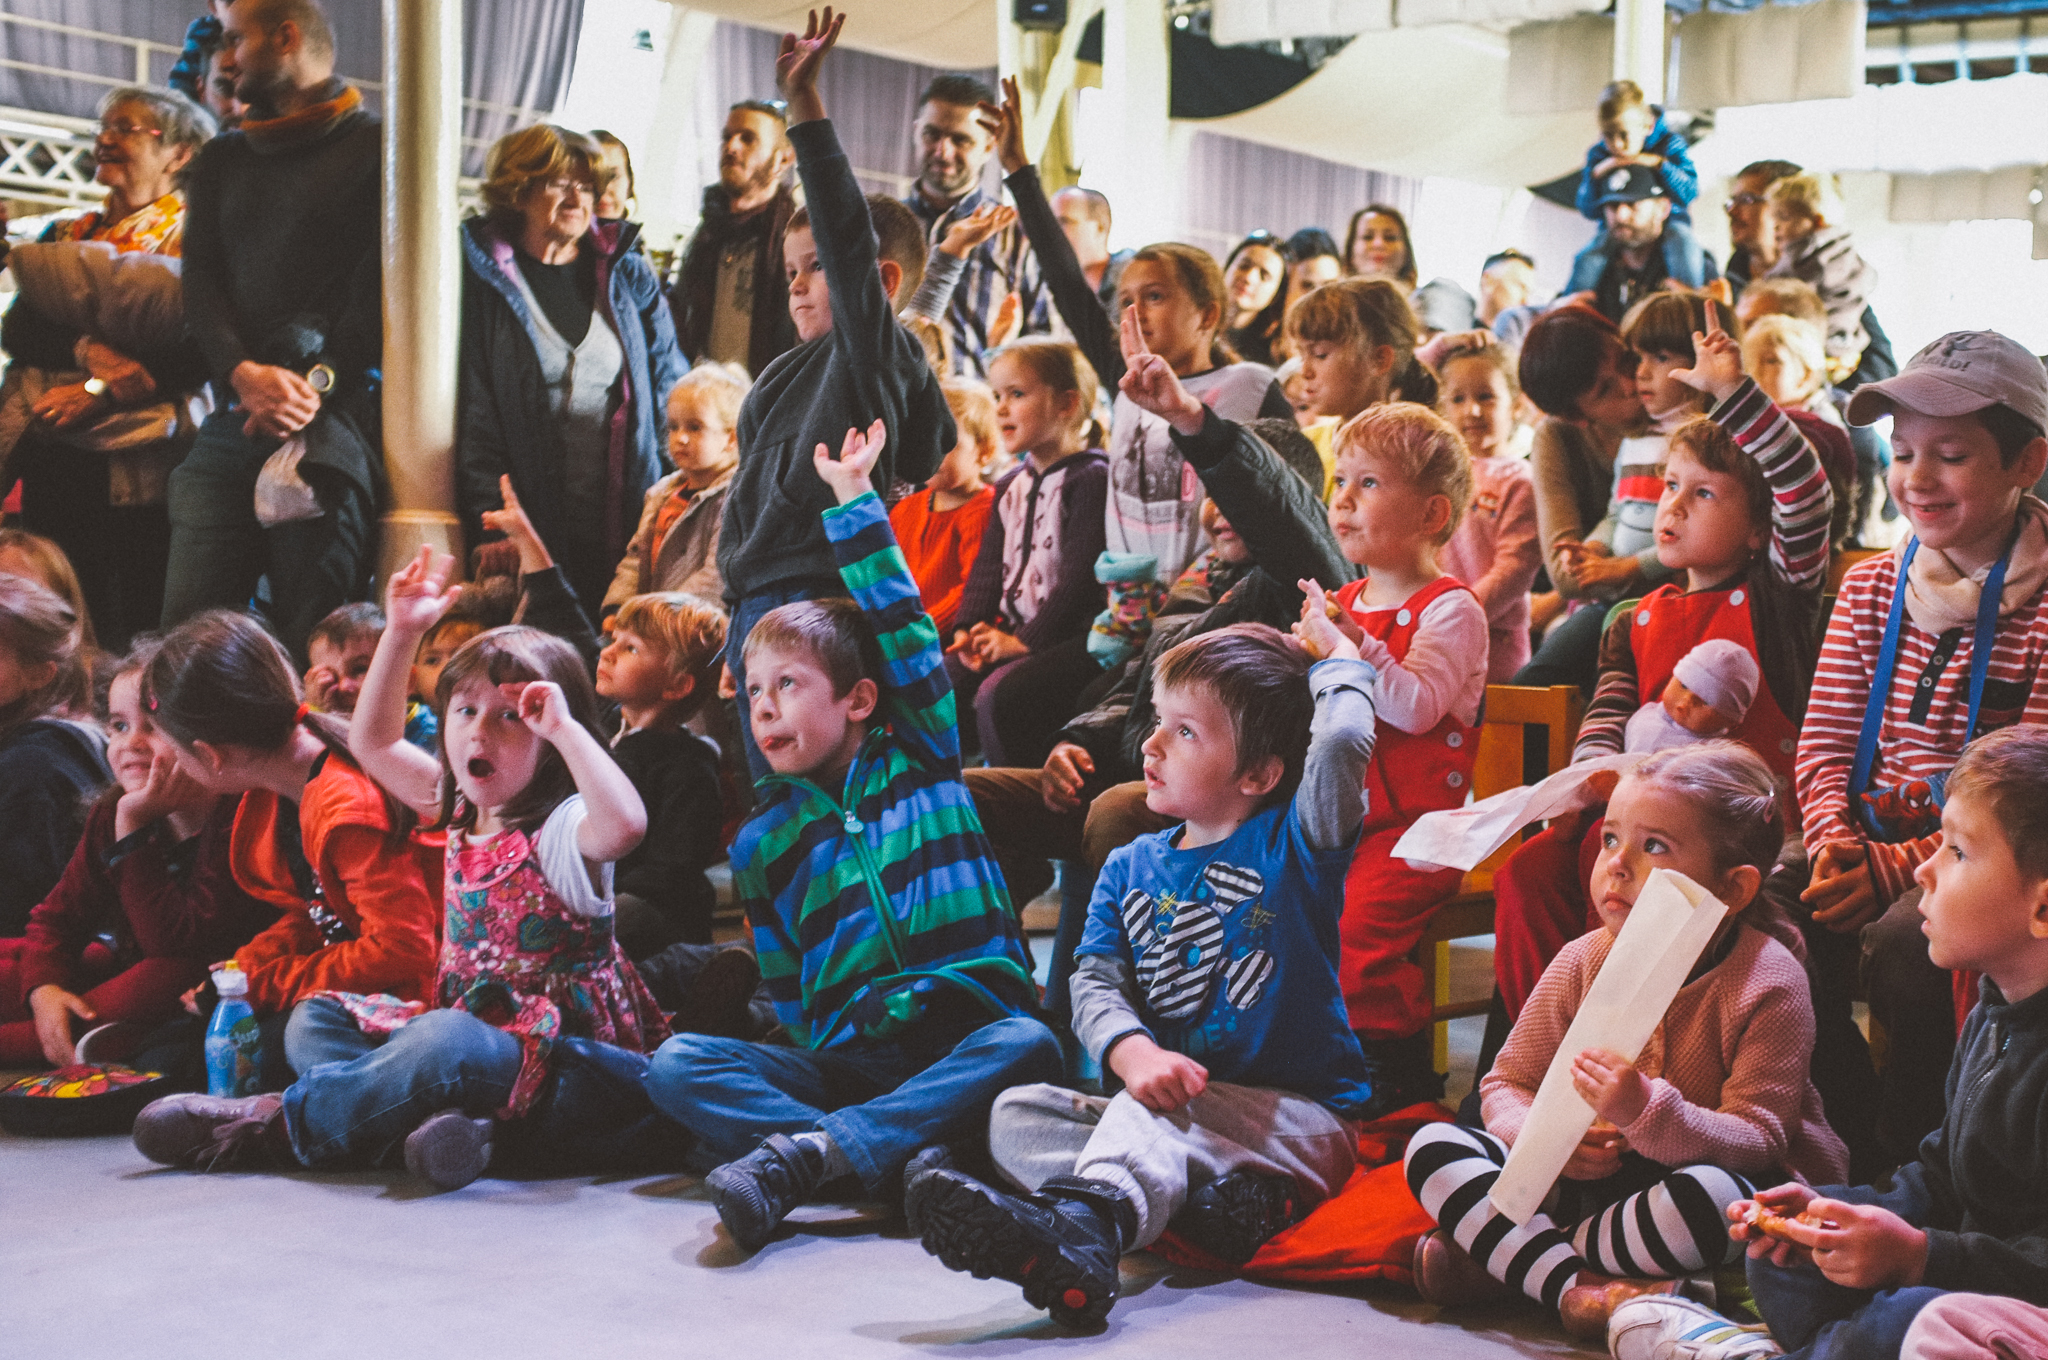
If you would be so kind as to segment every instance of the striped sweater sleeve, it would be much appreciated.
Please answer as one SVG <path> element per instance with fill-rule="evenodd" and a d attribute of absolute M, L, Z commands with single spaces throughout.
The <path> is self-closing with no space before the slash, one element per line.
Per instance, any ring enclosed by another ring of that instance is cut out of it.
<path fill-rule="evenodd" d="M 955 697 L 946 674 L 941 642 L 897 542 L 881 499 L 871 492 L 823 513 L 823 526 L 836 556 L 842 580 L 874 629 L 883 662 L 881 710 L 898 741 L 928 762 L 957 774 L 961 763 Z"/>
<path fill-rule="evenodd" d="M 1751 379 L 1745 378 L 1739 388 L 1709 414 L 1745 452 L 1755 458 L 1767 481 L 1771 496 L 1772 533 L 1768 550 L 1774 572 L 1789 586 L 1816 586 L 1825 579 L 1828 563 L 1828 531 L 1833 508 L 1832 492 L 1816 452 L 1794 424 Z"/>

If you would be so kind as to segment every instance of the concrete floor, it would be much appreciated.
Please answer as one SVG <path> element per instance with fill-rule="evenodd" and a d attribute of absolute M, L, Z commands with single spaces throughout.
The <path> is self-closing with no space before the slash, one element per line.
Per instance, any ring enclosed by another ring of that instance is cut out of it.
<path fill-rule="evenodd" d="M 432 1357 L 730 1356 L 787 1359 L 905 1354 L 1244 1357 L 1281 1343 L 1291 1355 L 1408 1358 L 1587 1356 L 1532 1307 L 1448 1318 L 1391 1285 L 1348 1291 L 1279 1288 L 1179 1271 L 1142 1252 L 1125 1259 L 1125 1293 L 1102 1336 L 1071 1337 L 1024 1304 L 1015 1287 L 945 1271 L 879 1209 L 825 1206 L 801 1210 L 784 1234 L 751 1259 L 733 1248 L 694 1177 L 479 1182 L 453 1195 L 423 1195 L 403 1174 L 198 1175 L 150 1167 L 124 1138 L 47 1141 L 0 1137 L 1 1356 L 78 1360 L 205 1360 L 250 1353 L 296 1360 Z M 1478 1021 L 1458 1025 L 1453 1095 L 1468 1089 Z M 1463 968 L 1484 969 L 1485 954 L 1469 950 Z"/>

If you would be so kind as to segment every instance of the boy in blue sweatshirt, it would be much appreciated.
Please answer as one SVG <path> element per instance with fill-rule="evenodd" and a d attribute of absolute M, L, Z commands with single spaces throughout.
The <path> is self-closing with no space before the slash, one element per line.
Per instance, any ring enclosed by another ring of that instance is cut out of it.
<path fill-rule="evenodd" d="M 831 498 L 807 470 L 812 447 L 837 442 L 846 430 L 879 418 L 889 439 L 876 465 L 877 486 L 925 482 L 957 441 L 953 418 L 921 345 L 896 319 L 895 298 L 911 296 L 922 276 L 926 245 L 921 224 L 905 205 L 885 196 L 863 196 L 816 88 L 817 71 L 839 36 L 845 15 L 812 13 L 804 38 L 785 34 L 776 71 L 789 105 L 789 137 L 808 204 L 791 218 L 784 240 L 791 315 L 801 342 L 762 370 L 741 406 L 738 429 L 739 459 L 724 509 L 717 554 L 730 619 L 726 663 L 736 685 L 744 693 L 746 640 L 760 616 L 785 603 L 842 593 L 832 550 L 818 526 Z M 749 764 L 756 779 L 770 771 L 751 735 L 748 707 L 739 710 Z"/>
<path fill-rule="evenodd" d="M 741 698 L 773 773 L 760 784 L 761 805 L 731 846 L 734 882 L 752 931 L 762 979 L 793 1047 L 689 1034 L 670 1038 L 652 1058 L 645 1083 L 656 1106 L 696 1136 L 698 1152 L 722 1161 L 705 1181 L 729 1233 L 747 1251 L 762 1247 L 789 1211 L 849 1172 L 872 1194 L 886 1188 L 917 1151 L 977 1131 L 997 1094 L 1016 1083 L 1054 1078 L 1062 1068 L 1058 1041 L 1040 1020 L 1020 931 L 961 773 L 956 715 L 940 642 L 869 480 L 888 438 L 881 424 L 848 432 L 840 459 L 818 444 L 813 465 L 839 504 L 821 517 L 845 590 L 854 597 L 793 602 L 763 615 L 746 644 L 747 689 Z"/>
<path fill-rule="evenodd" d="M 1363 776 L 1374 747 L 1376 671 L 1330 621 L 1320 587 L 1301 582 L 1309 600 L 1295 629 L 1308 650 L 1265 624 L 1235 624 L 1183 642 L 1159 658 L 1154 688 L 1159 724 L 1143 748 L 1148 807 L 1185 824 L 1141 838 L 1111 854 L 1098 879 L 1071 984 L 1074 1033 L 1124 1089 L 1107 1100 L 1044 1084 L 1005 1091 L 990 1114 L 990 1153 L 1000 1172 L 1026 1194 L 1011 1194 L 951 1168 L 922 1167 L 906 1181 L 906 1214 L 927 1249 L 950 1268 L 1022 1284 L 1026 1300 L 1067 1324 L 1099 1323 L 1117 1294 L 1119 1255 L 1148 1245 L 1169 1227 L 1230 1264 L 1243 1264 L 1274 1233 L 1343 1186 L 1354 1167 L 1358 1121 L 1378 1113 L 1364 1055 L 1349 1025 L 1337 971 L 1343 881 L 1364 815 Z"/>
<path fill-rule="evenodd" d="M 1577 193 L 1577 206 L 1582 216 L 1600 222 L 1603 217 L 1600 202 L 1603 178 L 1618 169 L 1640 164 L 1653 170 L 1666 189 L 1671 202 L 1669 222 L 1690 224 L 1689 206 L 1698 193 L 1698 175 L 1684 137 L 1665 122 L 1662 108 L 1648 104 L 1641 87 L 1631 80 L 1619 80 L 1605 87 L 1598 109 L 1600 140 L 1589 148 Z"/>

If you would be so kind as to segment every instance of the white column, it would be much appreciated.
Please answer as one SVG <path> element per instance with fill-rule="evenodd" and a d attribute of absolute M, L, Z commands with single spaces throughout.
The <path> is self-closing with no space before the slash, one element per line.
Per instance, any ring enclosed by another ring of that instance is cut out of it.
<path fill-rule="evenodd" d="M 1174 238 L 1180 231 L 1180 167 L 1185 158 L 1187 137 L 1175 137 L 1170 126 L 1170 63 L 1166 5 L 1163 0 L 1109 0 L 1105 7 L 1103 83 L 1105 126 L 1092 130 L 1090 155 L 1103 164 L 1086 166 L 1085 180 L 1110 196 L 1118 242 L 1137 245 Z"/>
<path fill-rule="evenodd" d="M 634 187 L 649 249 L 681 248 L 677 237 L 697 220 L 700 212 L 700 164 L 705 149 L 715 148 L 722 126 L 700 128 L 696 108 L 699 77 L 717 24 L 716 15 L 675 6 L 665 44 L 661 81 L 645 141 L 636 158 L 640 182 Z"/>
<path fill-rule="evenodd" d="M 1666 14 L 1663 0 L 1615 0 L 1615 33 L 1613 78 L 1633 80 L 1643 90 L 1646 101 L 1659 105 L 1665 100 L 1667 51 Z"/>
<path fill-rule="evenodd" d="M 384 319 L 382 420 L 391 502 L 383 521 L 379 576 L 385 578 L 426 543 L 462 558 L 462 534 L 455 508 L 454 456 L 461 259 L 458 232 L 462 82 L 461 0 L 384 0 L 384 126 L 382 252 Z"/>

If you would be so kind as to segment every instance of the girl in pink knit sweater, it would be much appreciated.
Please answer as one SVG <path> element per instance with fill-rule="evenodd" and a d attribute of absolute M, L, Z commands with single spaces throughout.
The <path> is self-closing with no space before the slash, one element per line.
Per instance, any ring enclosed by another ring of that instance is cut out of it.
<path fill-rule="evenodd" d="M 1407 1182 L 1440 1228 L 1417 1245 L 1416 1286 L 1434 1303 L 1470 1302 L 1513 1288 L 1559 1311 L 1568 1331 L 1587 1338 L 1602 1335 L 1613 1306 L 1636 1293 L 1675 1290 L 1678 1279 L 1736 1259 L 1725 1221 L 1725 1208 L 1771 1178 L 1827 1183 L 1847 1173 L 1847 1150 L 1826 1123 L 1807 1068 L 1815 1024 L 1803 965 L 1753 919 L 1768 910 L 1759 893 L 1783 843 L 1782 794 L 1762 760 L 1746 746 L 1722 739 L 1656 753 L 1621 779 L 1610 801 L 1591 887 L 1603 927 L 1571 942 L 1548 966 L 1480 1090 L 1485 1131 L 1444 1124 L 1425 1127 L 1407 1146 Z M 1493 1208 L 1487 1195 L 1530 1111 L 1535 1093 L 1651 870 L 1662 867 L 1687 875 L 1729 906 L 1729 914 L 1636 1060 L 1590 1048 L 1572 1064 L 1573 1085 L 1598 1116 L 1537 1215 L 1521 1228 Z"/>

